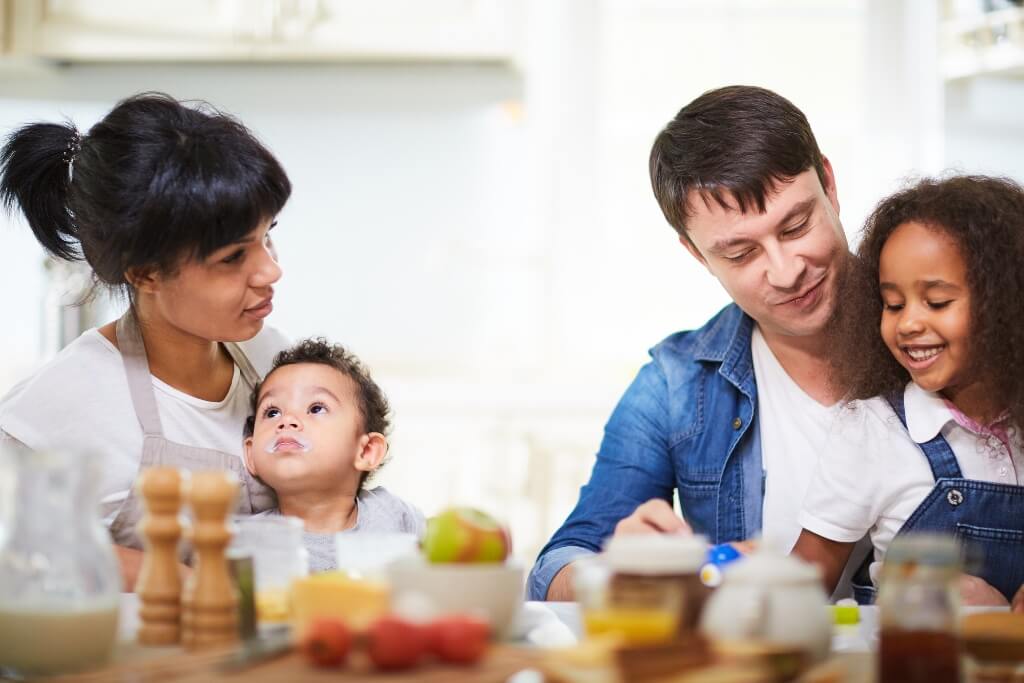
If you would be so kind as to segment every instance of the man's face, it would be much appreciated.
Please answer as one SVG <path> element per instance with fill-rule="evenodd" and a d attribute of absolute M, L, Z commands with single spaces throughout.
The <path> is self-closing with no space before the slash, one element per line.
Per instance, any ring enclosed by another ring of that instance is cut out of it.
<path fill-rule="evenodd" d="M 735 302 L 757 322 L 766 336 L 808 337 L 822 333 L 836 305 L 839 279 L 849 257 L 847 241 L 839 220 L 839 208 L 831 166 L 826 159 L 826 188 L 822 186 L 815 171 L 810 169 L 798 175 L 788 183 L 778 183 L 773 194 L 768 196 L 765 214 L 725 209 L 713 200 L 705 203 L 701 197 L 691 194 L 688 233 L 692 245 L 684 237 L 680 240 L 720 282 Z"/>
<path fill-rule="evenodd" d="M 255 416 L 253 435 L 244 443 L 248 468 L 281 494 L 335 489 L 343 482 L 359 482 L 359 456 L 371 436 L 364 434 L 363 420 L 357 400 L 357 388 L 354 380 L 332 367 L 318 363 L 299 363 L 280 367 L 273 371 L 262 384 Z"/>

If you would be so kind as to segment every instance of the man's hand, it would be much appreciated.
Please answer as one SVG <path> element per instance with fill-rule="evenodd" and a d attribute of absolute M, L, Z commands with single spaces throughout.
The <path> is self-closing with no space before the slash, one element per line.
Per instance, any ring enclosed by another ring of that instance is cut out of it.
<path fill-rule="evenodd" d="M 961 574 L 959 582 L 962 604 L 966 606 L 1007 606 L 1008 602 L 1002 594 L 983 579 L 972 575 Z M 1019 590 L 1015 601 L 1024 598 Z M 1024 605 L 1019 608 L 1024 610 Z"/>
<path fill-rule="evenodd" d="M 693 533 L 691 527 L 680 517 L 676 514 L 671 504 L 662 499 L 652 499 L 642 504 L 629 516 L 621 520 L 616 526 L 614 535 L 625 535 L 651 533 L 680 533 L 689 535 Z"/>

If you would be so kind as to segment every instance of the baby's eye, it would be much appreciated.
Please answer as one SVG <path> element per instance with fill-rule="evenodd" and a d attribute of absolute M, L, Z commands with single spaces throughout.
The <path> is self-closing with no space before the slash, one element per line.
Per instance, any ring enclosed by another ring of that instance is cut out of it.
<path fill-rule="evenodd" d="M 315 403 L 310 406 L 309 411 L 310 414 L 317 414 L 328 411 L 325 405 L 321 403 Z"/>
<path fill-rule="evenodd" d="M 883 303 L 883 307 L 885 311 L 893 312 L 897 312 L 903 309 L 903 304 L 895 304 Z"/>
<path fill-rule="evenodd" d="M 275 407 L 268 407 L 263 413 L 263 417 L 266 419 L 274 419 L 280 415 L 280 410 Z"/>
<path fill-rule="evenodd" d="M 928 306 L 932 309 L 937 310 L 942 309 L 948 306 L 953 300 L 946 300 L 948 301 L 934 302 L 928 302 Z"/>

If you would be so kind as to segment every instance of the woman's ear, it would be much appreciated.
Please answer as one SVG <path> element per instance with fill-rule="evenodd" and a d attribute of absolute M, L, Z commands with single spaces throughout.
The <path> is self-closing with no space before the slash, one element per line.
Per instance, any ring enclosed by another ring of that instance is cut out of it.
<path fill-rule="evenodd" d="M 253 438 L 254 437 L 250 436 L 245 438 L 243 443 L 244 461 L 246 468 L 252 476 L 258 476 L 256 471 L 255 462 L 252 454 Z"/>
<path fill-rule="evenodd" d="M 129 285 L 136 291 L 142 293 L 152 293 L 158 288 L 159 276 L 156 270 L 151 267 L 134 267 L 125 272 L 125 278 Z"/>
<path fill-rule="evenodd" d="M 354 465 L 357 470 L 364 472 L 371 472 L 377 469 L 381 464 L 387 453 L 388 445 L 386 438 L 383 434 L 376 432 L 372 432 L 363 436 L 360 441 L 360 449 L 355 458 Z"/>

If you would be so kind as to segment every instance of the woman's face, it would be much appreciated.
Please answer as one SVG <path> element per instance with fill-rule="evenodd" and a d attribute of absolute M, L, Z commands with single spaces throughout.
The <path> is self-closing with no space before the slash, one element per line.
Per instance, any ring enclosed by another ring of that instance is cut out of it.
<path fill-rule="evenodd" d="M 201 261 L 193 258 L 186 259 L 170 274 L 154 274 L 144 287 L 137 286 L 137 291 L 154 310 L 146 312 L 185 333 L 209 341 L 236 342 L 251 339 L 261 330 L 265 319 L 272 311 L 273 286 L 280 278 L 282 273 L 270 235 L 275 220 L 267 219 L 239 241 L 220 248 Z"/>

